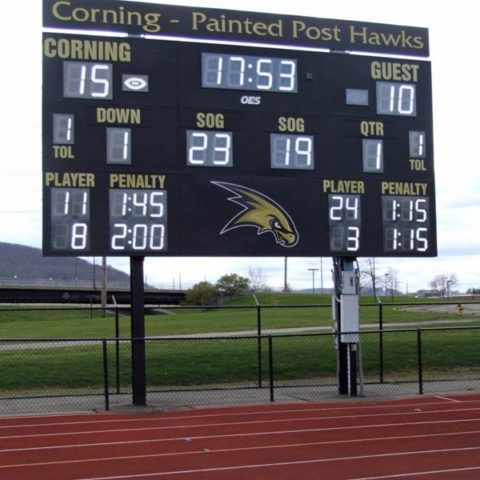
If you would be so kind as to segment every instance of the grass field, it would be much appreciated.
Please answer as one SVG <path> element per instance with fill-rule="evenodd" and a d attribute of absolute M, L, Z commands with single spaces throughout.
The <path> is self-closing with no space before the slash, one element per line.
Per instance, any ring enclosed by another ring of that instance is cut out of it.
<path fill-rule="evenodd" d="M 117 374 L 116 368 L 115 315 L 111 311 L 104 314 L 98 310 L 36 309 L 0 310 L 0 339 L 30 339 L 36 342 L 9 350 L 0 342 L 0 390 L 4 395 L 33 392 L 51 392 L 70 390 L 101 390 L 103 383 L 103 359 L 101 342 L 90 343 L 89 339 L 111 339 L 108 343 L 109 375 L 113 385 Z M 266 339 L 247 338 L 189 339 L 176 337 L 194 334 L 240 332 L 257 332 L 257 312 L 250 297 L 234 303 L 232 308 L 191 308 L 171 309 L 145 317 L 147 336 L 164 337 L 146 341 L 148 388 L 166 388 L 202 385 L 256 385 L 259 377 L 259 357 L 261 360 L 263 381 L 268 377 L 268 344 Z M 273 339 L 273 351 L 275 380 L 279 382 L 328 381 L 336 376 L 336 352 L 332 336 L 326 333 L 321 335 L 281 336 Z M 430 375 L 440 378 L 450 370 L 457 375 L 476 374 L 480 367 L 479 339 L 480 329 L 444 329 L 422 332 L 422 349 L 424 365 Z M 263 330 L 331 326 L 331 309 L 326 297 L 321 306 L 311 306 L 319 296 L 271 294 L 257 297 L 264 307 L 259 312 Z M 384 361 L 383 368 L 386 377 L 394 380 L 415 376 L 418 362 L 416 331 L 396 331 L 383 334 Z M 458 316 L 454 306 L 422 310 L 387 304 L 383 306 L 384 325 L 414 322 L 432 327 L 429 322 L 449 320 L 448 326 L 462 326 L 468 318 L 475 320 L 470 326 L 480 325 L 474 314 Z M 377 379 L 379 370 L 379 333 L 365 333 L 362 337 L 362 357 L 366 378 Z M 130 385 L 131 345 L 126 339 L 118 343 L 120 383 L 124 389 Z M 378 322 L 378 305 L 361 307 L 361 320 L 364 325 Z M 119 315 L 119 338 L 130 338 L 130 319 L 128 315 Z M 41 344 L 42 339 L 74 339 L 84 339 L 84 343 L 59 342 L 47 345 Z"/>
<path fill-rule="evenodd" d="M 115 315 L 113 310 L 108 310 L 104 316 L 102 310 L 85 308 L 73 309 L 53 309 L 27 308 L 22 310 L 14 309 L 0 309 L 0 339 L 23 338 L 33 339 L 44 338 L 112 338 L 116 337 Z M 257 332 L 258 314 L 252 294 L 230 303 L 226 308 L 178 308 L 162 309 L 161 313 L 147 315 L 145 319 L 147 336 L 199 334 L 214 332 Z M 260 311 L 260 321 L 262 329 L 276 329 L 331 326 L 331 299 L 327 295 L 266 293 L 256 295 L 262 307 Z M 450 321 L 451 325 L 473 324 L 480 325 L 480 303 L 478 313 L 457 314 L 456 304 L 442 303 L 431 308 L 416 308 L 409 303 L 414 300 L 420 305 L 419 299 L 408 299 L 408 306 L 400 304 L 391 305 L 387 303 L 382 306 L 384 327 L 393 324 L 400 325 L 415 322 L 424 323 L 438 321 Z M 361 300 L 360 316 L 362 325 L 375 324 L 379 323 L 379 306 L 372 302 L 371 298 L 366 297 Z M 130 320 L 129 311 L 120 310 L 119 321 L 119 335 L 124 338 L 130 337 Z"/>

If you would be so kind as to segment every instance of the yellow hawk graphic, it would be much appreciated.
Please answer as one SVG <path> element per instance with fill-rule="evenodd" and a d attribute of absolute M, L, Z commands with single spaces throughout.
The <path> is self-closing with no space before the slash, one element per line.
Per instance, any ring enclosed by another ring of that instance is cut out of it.
<path fill-rule="evenodd" d="M 292 219 L 288 213 L 277 203 L 269 197 L 255 190 L 244 186 L 231 183 L 215 181 L 210 182 L 234 194 L 229 200 L 244 208 L 225 225 L 220 233 L 221 234 L 236 228 L 243 227 L 256 227 L 258 235 L 269 232 L 274 236 L 276 243 L 284 247 L 293 247 L 299 242 L 299 235 Z"/>

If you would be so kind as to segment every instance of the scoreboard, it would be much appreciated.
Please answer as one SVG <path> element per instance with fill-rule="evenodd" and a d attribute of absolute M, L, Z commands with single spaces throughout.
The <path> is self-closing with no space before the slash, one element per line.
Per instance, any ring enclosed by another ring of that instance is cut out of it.
<path fill-rule="evenodd" d="M 378 256 L 433 256 L 437 255 L 430 62 L 424 60 L 304 50 L 146 38 L 55 33 L 43 33 L 43 250 L 45 255 L 124 256 Z"/>

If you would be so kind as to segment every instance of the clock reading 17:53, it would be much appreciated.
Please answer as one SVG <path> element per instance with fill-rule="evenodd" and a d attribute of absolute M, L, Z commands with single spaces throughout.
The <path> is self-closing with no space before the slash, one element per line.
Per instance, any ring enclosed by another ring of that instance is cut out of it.
<path fill-rule="evenodd" d="M 202 88 L 213 88 L 239 90 L 252 90 L 285 93 L 294 93 L 298 92 L 297 71 L 297 59 L 292 59 L 231 54 L 202 53 Z"/>
<path fill-rule="evenodd" d="M 114 252 L 136 253 L 163 252 L 167 250 L 167 192 L 163 190 L 133 189 L 109 189 L 109 206 L 110 250 Z"/>

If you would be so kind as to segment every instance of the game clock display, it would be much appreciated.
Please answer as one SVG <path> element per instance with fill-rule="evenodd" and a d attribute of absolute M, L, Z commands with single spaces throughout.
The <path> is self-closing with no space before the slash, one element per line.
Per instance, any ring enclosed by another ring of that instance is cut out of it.
<path fill-rule="evenodd" d="M 202 53 L 202 86 L 206 88 L 219 88 L 226 89 L 293 93 L 297 91 L 297 60 L 274 57 L 269 58 L 249 55 L 206 53 Z"/>
<path fill-rule="evenodd" d="M 128 37 L 88 36 L 63 33 L 45 33 L 43 39 L 43 153 L 44 223 L 43 250 L 45 255 L 298 256 L 433 256 L 437 255 L 430 62 L 419 59 L 403 59 L 248 46 L 177 42 Z"/>

